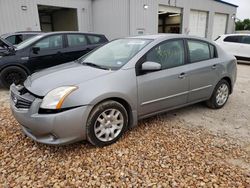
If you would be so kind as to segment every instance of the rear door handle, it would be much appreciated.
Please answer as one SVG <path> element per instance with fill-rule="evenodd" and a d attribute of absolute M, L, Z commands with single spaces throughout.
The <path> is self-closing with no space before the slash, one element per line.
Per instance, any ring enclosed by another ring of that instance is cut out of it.
<path fill-rule="evenodd" d="M 217 67 L 217 65 L 215 63 L 212 67 L 212 69 L 216 69 Z"/>
<path fill-rule="evenodd" d="M 182 72 L 184 73 L 182 73 L 177 77 L 180 79 L 184 79 L 186 77 L 186 73 Z"/>

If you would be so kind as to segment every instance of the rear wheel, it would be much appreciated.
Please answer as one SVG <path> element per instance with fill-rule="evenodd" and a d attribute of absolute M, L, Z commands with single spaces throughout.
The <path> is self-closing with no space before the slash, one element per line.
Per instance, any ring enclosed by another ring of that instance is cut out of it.
<path fill-rule="evenodd" d="M 230 88 L 229 83 L 225 80 L 223 79 L 217 84 L 214 90 L 212 97 L 206 102 L 208 107 L 215 109 L 219 109 L 223 107 L 226 103 L 228 100 L 230 92 Z"/>
<path fill-rule="evenodd" d="M 25 70 L 19 67 L 15 66 L 11 66 L 6 68 L 1 71 L 0 76 L 1 81 L 4 87 L 9 88 L 12 83 L 15 83 L 16 85 L 21 84 L 25 81 L 28 75 L 27 74 Z"/>
<path fill-rule="evenodd" d="M 128 115 L 126 109 L 119 103 L 115 101 L 107 101 L 100 104 L 94 108 L 90 115 L 88 119 L 87 126 L 87 138 L 89 142 L 96 146 L 102 147 L 103 146 L 109 145 L 115 143 L 123 134 L 127 129 L 128 125 Z"/>

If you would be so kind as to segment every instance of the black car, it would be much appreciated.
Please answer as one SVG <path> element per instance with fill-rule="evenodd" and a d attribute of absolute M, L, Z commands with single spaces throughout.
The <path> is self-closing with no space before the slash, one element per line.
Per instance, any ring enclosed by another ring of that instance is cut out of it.
<path fill-rule="evenodd" d="M 44 33 L 33 37 L 21 43 L 11 50 L 9 50 L 1 55 L 0 56 L 0 80 L 3 86 L 8 87 L 13 83 L 18 84 L 22 83 L 27 77 L 29 75 L 39 70 L 57 65 L 75 60 L 103 44 L 109 41 L 107 39 L 104 35 L 90 33 L 70 32 L 53 32 L 51 33 Z"/>
<path fill-rule="evenodd" d="M 41 34 L 43 32 L 37 31 L 19 31 L 21 32 L 9 33 L 1 35 L 1 38 L 4 39 L 13 45 L 16 45 L 34 36 Z"/>

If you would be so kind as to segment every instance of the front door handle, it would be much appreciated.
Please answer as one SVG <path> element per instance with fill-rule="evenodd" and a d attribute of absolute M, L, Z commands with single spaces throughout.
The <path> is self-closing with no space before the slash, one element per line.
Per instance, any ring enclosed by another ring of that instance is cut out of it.
<path fill-rule="evenodd" d="M 186 73 L 182 72 L 184 73 L 182 73 L 177 77 L 180 79 L 184 79 L 186 77 Z"/>
<path fill-rule="evenodd" d="M 215 63 L 212 67 L 212 69 L 216 69 L 217 67 L 217 65 Z"/>

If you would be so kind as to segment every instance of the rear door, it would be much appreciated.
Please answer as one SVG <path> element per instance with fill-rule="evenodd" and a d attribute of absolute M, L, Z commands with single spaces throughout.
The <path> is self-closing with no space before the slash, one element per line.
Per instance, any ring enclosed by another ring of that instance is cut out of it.
<path fill-rule="evenodd" d="M 32 67 L 33 71 L 35 71 L 46 68 L 58 65 L 59 64 L 67 62 L 67 61 L 63 54 L 64 50 L 64 44 L 63 35 L 61 34 L 56 34 L 58 35 L 45 36 L 47 37 L 43 38 L 34 44 L 30 49 L 30 54 L 28 62 L 30 67 Z M 35 48 L 39 50 L 36 51 L 32 50 Z"/>
<path fill-rule="evenodd" d="M 137 70 L 140 70 L 143 63 L 147 61 L 156 62 L 161 64 L 162 70 L 157 71 L 153 72 L 144 73 L 139 71 L 137 76 L 138 94 L 138 112 L 140 116 L 150 114 L 183 105 L 187 103 L 188 91 L 189 84 L 188 79 L 186 76 L 185 54 L 184 45 L 184 41 L 181 39 L 175 39 L 177 40 L 166 41 L 158 45 L 148 52 L 143 59 L 137 66 Z"/>
<path fill-rule="evenodd" d="M 235 56 L 241 56 L 242 54 L 241 49 L 242 51 L 241 47 L 242 48 L 241 44 L 242 36 L 238 35 L 234 35 L 230 36 L 226 36 L 224 39 L 220 39 L 223 40 L 219 42 L 219 46 L 220 44 L 222 48 L 229 53 Z"/>
<path fill-rule="evenodd" d="M 188 102 L 190 103 L 206 99 L 210 97 L 213 91 L 214 85 L 215 87 L 216 82 L 219 78 L 220 72 L 219 74 L 220 66 L 219 61 L 217 57 L 217 52 L 215 46 L 209 43 L 203 41 L 191 39 L 187 39 L 189 40 L 186 40 L 187 50 L 188 48 L 189 65 L 187 67 L 187 74 L 189 78 L 189 89 Z"/>
<path fill-rule="evenodd" d="M 79 58 L 89 52 L 93 49 L 89 43 L 86 35 L 84 34 L 77 34 L 71 33 L 73 34 L 68 34 L 66 35 L 67 49 L 65 54 L 68 60 L 69 61 L 73 61 Z"/>
<path fill-rule="evenodd" d="M 240 54 L 242 58 L 242 60 L 248 60 L 249 62 L 250 58 L 249 60 L 250 56 L 250 36 L 246 35 L 244 35 L 243 37 L 242 35 L 240 47 L 240 52 L 241 50 Z"/>

